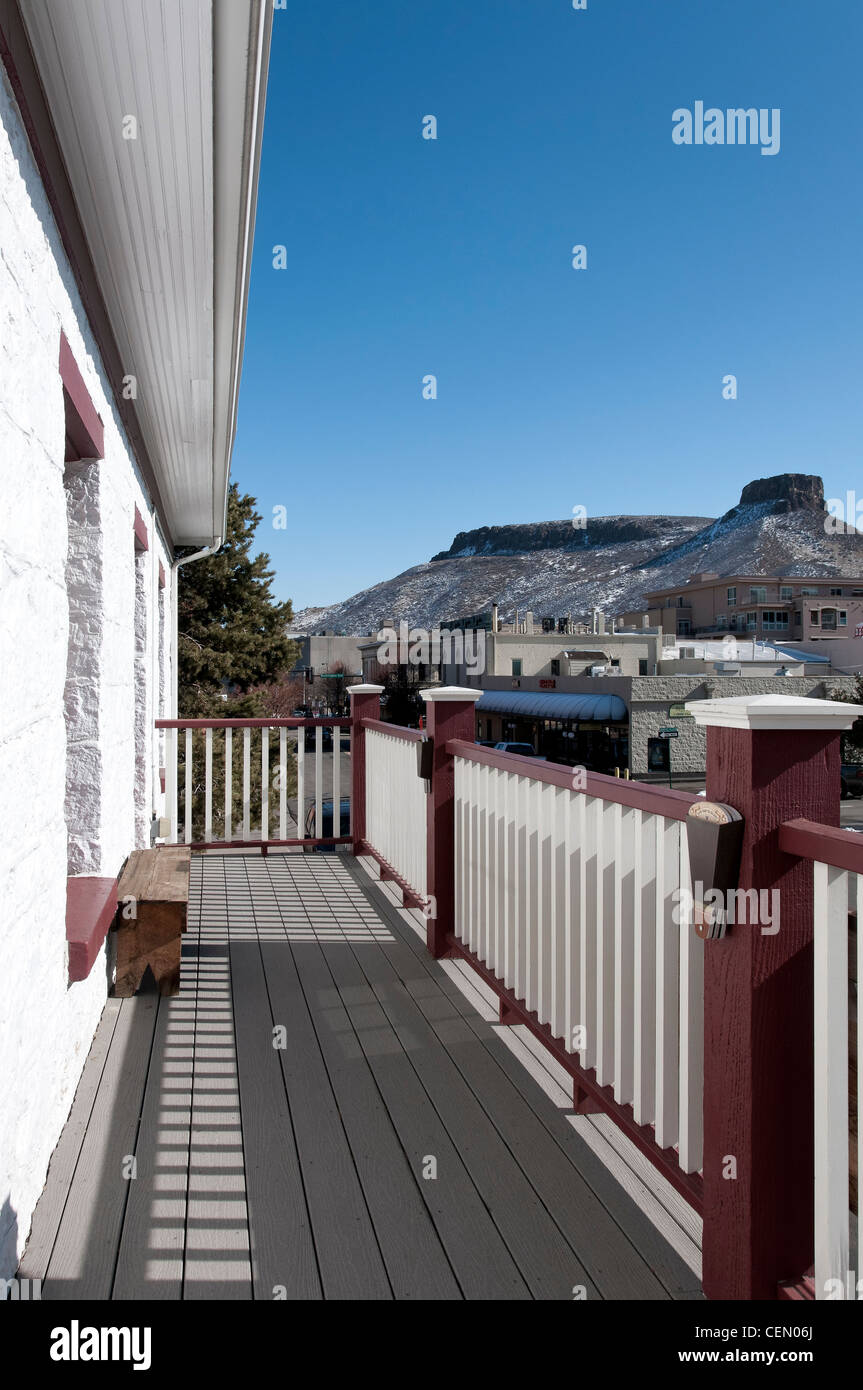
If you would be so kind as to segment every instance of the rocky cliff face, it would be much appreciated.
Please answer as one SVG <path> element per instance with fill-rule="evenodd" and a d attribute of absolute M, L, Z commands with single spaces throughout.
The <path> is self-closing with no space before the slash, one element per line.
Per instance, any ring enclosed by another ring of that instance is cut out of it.
<path fill-rule="evenodd" d="M 816 475 L 790 474 L 782 474 L 751 482 L 743 488 L 738 507 L 757 504 L 774 503 L 773 512 L 777 514 L 801 510 L 825 511 L 823 480 Z"/>
<path fill-rule="evenodd" d="M 739 503 L 719 519 L 668 516 L 588 518 L 585 529 L 574 529 L 570 520 L 483 527 L 457 535 L 450 550 L 329 608 L 311 609 L 297 615 L 294 631 L 332 630 L 361 635 L 376 630 L 385 619 L 406 620 L 422 627 L 457 621 L 499 602 L 502 620 L 531 609 L 535 616 L 586 618 L 596 606 L 613 615 L 642 608 L 647 593 L 683 583 L 694 573 L 786 575 L 863 576 L 863 535 L 826 533 L 823 482 L 818 476 L 785 474 L 752 482 L 743 488 Z"/>

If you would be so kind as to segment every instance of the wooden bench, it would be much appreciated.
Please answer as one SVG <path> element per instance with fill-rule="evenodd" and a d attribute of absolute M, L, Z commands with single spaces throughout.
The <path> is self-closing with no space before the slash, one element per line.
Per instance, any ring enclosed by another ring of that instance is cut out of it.
<path fill-rule="evenodd" d="M 116 920 L 117 961 L 114 994 L 119 997 L 130 997 L 136 992 L 147 967 L 151 969 L 162 995 L 175 995 L 179 990 L 182 934 L 186 928 L 191 852 L 188 847 L 171 845 L 132 852 L 122 872 L 117 887 L 118 909 Z"/>

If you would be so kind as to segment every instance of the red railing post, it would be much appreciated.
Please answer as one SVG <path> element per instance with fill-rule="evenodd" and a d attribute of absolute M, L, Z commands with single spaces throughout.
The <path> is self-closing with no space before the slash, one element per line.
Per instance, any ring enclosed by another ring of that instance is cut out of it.
<path fill-rule="evenodd" d="M 427 948 L 434 957 L 439 958 L 448 952 L 447 935 L 454 930 L 455 891 L 454 759 L 446 753 L 446 742 L 452 738 L 475 742 L 475 704 L 482 692 L 468 688 L 438 687 L 420 692 L 426 704 L 428 738 L 433 741 L 432 775 L 427 804 Z"/>
<path fill-rule="evenodd" d="M 704 942 L 704 1167 L 703 1289 L 709 1299 L 776 1299 L 778 1283 L 803 1275 L 813 1259 L 814 1118 L 813 1035 L 813 892 L 811 863 L 780 851 L 779 825 L 803 814 L 829 825 L 839 824 L 839 730 L 850 727 L 857 707 L 788 695 L 759 695 L 691 702 L 687 708 L 707 731 L 707 799 L 734 806 L 746 820 L 738 888 L 760 894 L 755 925 L 751 909 L 719 939 Z"/>
<path fill-rule="evenodd" d="M 366 839 L 366 780 L 365 731 L 362 727 L 362 719 L 367 718 L 379 719 L 380 715 L 380 699 L 384 686 L 372 684 L 357 684 L 347 688 L 351 701 L 351 819 L 352 853 L 359 854 L 361 842 Z"/>

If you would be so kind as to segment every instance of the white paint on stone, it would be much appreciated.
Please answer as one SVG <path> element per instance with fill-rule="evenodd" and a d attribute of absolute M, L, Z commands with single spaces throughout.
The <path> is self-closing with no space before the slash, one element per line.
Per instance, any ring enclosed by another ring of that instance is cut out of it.
<path fill-rule="evenodd" d="M 166 622 L 171 597 L 166 590 L 159 622 L 158 561 L 172 581 L 170 561 L 110 393 L 108 382 L 4 71 L 0 65 L 0 630 L 3 660 L 0 664 L 0 780 L 5 792 L 0 864 L 2 926 L 0 941 L 0 1278 L 14 1274 L 53 1150 L 70 1108 L 108 987 L 105 948 L 87 980 L 69 987 L 65 928 L 66 870 L 115 876 L 131 849 L 142 843 L 158 788 L 157 737 L 150 732 L 160 671 L 163 690 L 171 688 Z M 64 488 L 64 403 L 57 363 L 62 328 L 105 427 L 105 459 Z M 144 650 L 138 720 L 144 730 L 138 775 L 141 790 L 136 817 L 136 597 L 133 525 L 136 504 L 148 523 L 150 542 L 142 576 Z"/>

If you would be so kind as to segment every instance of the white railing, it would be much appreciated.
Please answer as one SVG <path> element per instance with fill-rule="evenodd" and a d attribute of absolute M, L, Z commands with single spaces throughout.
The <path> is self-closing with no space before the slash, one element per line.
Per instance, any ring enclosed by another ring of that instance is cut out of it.
<path fill-rule="evenodd" d="M 455 934 L 525 1004 L 604 1086 L 611 1086 L 616 1102 L 631 1105 L 636 1123 L 652 1127 L 659 1148 L 677 1147 L 679 1168 L 691 1175 L 702 1165 L 703 1035 L 703 943 L 691 925 L 677 889 L 689 887 L 688 843 L 684 821 L 569 788 L 548 780 L 463 757 L 455 757 Z"/>
<path fill-rule="evenodd" d="M 340 837 L 342 788 L 341 729 L 329 720 L 324 723 L 291 719 L 226 720 L 158 720 L 157 725 L 165 734 L 165 817 L 168 822 L 167 842 L 199 845 L 294 844 L 304 840 L 306 819 L 313 804 L 312 839 L 323 839 L 325 801 L 333 806 L 332 826 L 326 838 Z M 331 776 L 324 778 L 325 727 L 332 731 L 326 752 L 331 754 Z M 315 747 L 306 750 L 306 727 L 314 729 Z M 214 769 L 218 769 L 220 786 L 217 797 Z M 295 773 L 296 791 L 289 788 Z M 181 792 L 183 803 L 182 823 L 180 819 Z"/>
<path fill-rule="evenodd" d="M 417 737 L 413 732 L 392 726 L 392 732 L 376 728 L 365 728 L 366 788 L 366 838 L 369 844 L 409 887 L 422 897 L 426 895 L 427 798 L 426 783 L 417 773 Z"/>
<path fill-rule="evenodd" d="M 863 1091 L 859 1070 L 859 1041 L 856 988 L 862 957 L 860 924 L 863 919 L 863 875 L 814 860 L 814 911 L 815 1225 L 815 1299 L 858 1299 L 859 1261 L 859 1117 Z M 856 968 L 853 978 L 849 978 L 849 912 L 856 913 Z M 850 1065 L 852 1057 L 857 1071 L 855 1087 Z M 851 1116 L 856 1117 L 852 1133 Z"/>

